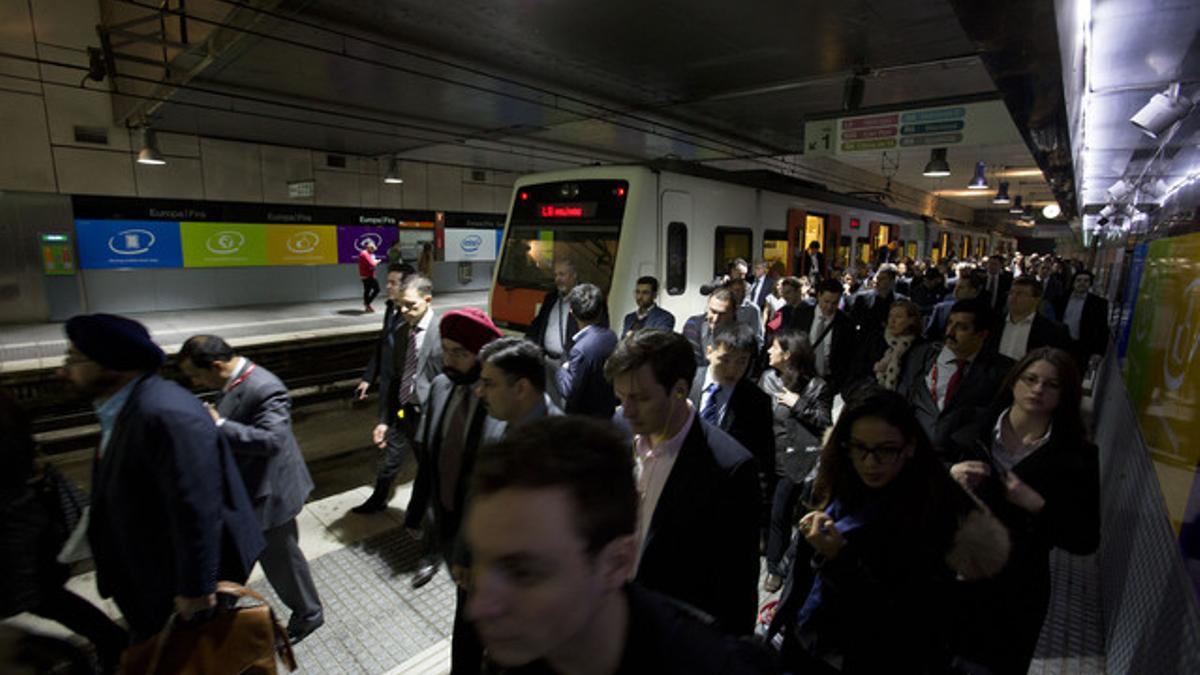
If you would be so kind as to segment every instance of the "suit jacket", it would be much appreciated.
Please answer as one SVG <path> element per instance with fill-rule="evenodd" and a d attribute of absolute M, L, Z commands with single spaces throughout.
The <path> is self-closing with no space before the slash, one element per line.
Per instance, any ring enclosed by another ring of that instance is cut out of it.
<path fill-rule="evenodd" d="M 997 282 L 998 288 L 995 294 L 995 301 L 993 304 L 991 294 L 987 289 L 986 283 L 990 280 L 990 276 L 985 278 L 985 286 L 980 292 L 980 296 L 987 302 L 995 315 L 1000 316 L 1005 314 L 1007 303 L 1007 296 L 1013 281 L 1013 277 L 1011 273 L 1003 270 L 998 276 Z"/>
<path fill-rule="evenodd" d="M 200 402 L 187 390 L 152 373 L 139 378 L 117 418 L 103 456 L 96 460 L 93 471 L 88 539 L 95 559 L 98 589 L 102 597 L 112 597 L 129 623 L 135 639 L 146 639 L 162 627 L 173 610 L 174 596 L 197 597 L 214 591 L 217 579 L 244 582 L 265 544 L 262 533 L 227 443 Z"/>
<path fill-rule="evenodd" d="M 538 313 L 524 336 L 539 346 L 543 346 L 545 336 L 551 312 L 560 299 L 557 290 L 552 290 L 546 293 Z M 574 317 L 570 315 L 568 308 L 564 307 L 564 311 L 568 311 L 568 317 L 566 321 L 565 334 L 563 340 L 563 355 L 564 359 L 569 353 L 573 342 L 573 337 L 579 330 L 578 324 Z M 598 325 L 607 328 L 611 325 L 606 302 L 603 308 L 602 314 Z"/>
<path fill-rule="evenodd" d="M 467 488 L 477 452 L 484 439 L 499 438 L 496 427 L 502 423 L 488 416 L 482 401 L 476 405 L 467 422 L 467 432 L 463 448 L 463 454 L 458 463 L 458 476 L 454 478 L 455 492 L 451 501 L 454 508 L 448 511 L 443 504 L 440 459 L 442 448 L 442 434 L 443 418 L 455 386 L 446 374 L 440 374 L 432 381 L 429 397 L 421 418 L 416 437 L 419 456 L 418 467 L 405 517 L 405 526 L 418 530 L 426 511 L 431 508 L 443 554 L 449 562 L 463 562 L 455 558 L 455 545 L 463 514 Z"/>
<path fill-rule="evenodd" d="M 707 365 L 707 359 L 706 348 L 712 344 L 712 337 L 707 322 L 705 314 L 699 314 L 690 317 L 686 320 L 681 332 L 691 345 L 696 358 L 697 365 L 702 367 Z"/>
<path fill-rule="evenodd" d="M 483 445 L 497 442 L 505 438 L 510 430 L 546 417 L 563 416 L 564 412 L 557 406 L 553 402 L 547 394 L 543 394 L 543 407 L 535 411 L 529 416 L 511 423 L 491 418 L 493 423 L 485 425 L 483 441 Z"/>
<path fill-rule="evenodd" d="M 378 380 L 380 385 L 379 424 L 389 424 L 395 420 L 399 405 L 398 397 L 403 365 L 404 352 L 398 355 L 394 354 L 397 345 L 406 350 L 410 332 L 410 327 L 389 300 L 383 318 L 383 327 L 372 356 L 361 379 L 369 383 Z M 417 356 L 416 380 L 414 384 L 415 405 L 422 407 L 427 400 L 432 380 L 442 372 L 442 363 L 439 318 L 434 312 Z"/>
<path fill-rule="evenodd" d="M 995 398 L 1001 383 L 1014 362 L 1010 359 L 985 348 L 981 349 L 963 376 L 956 395 L 943 410 L 938 409 L 926 380 L 943 346 L 941 342 L 929 342 L 914 347 L 910 350 L 897 391 L 905 396 L 914 409 L 915 414 L 943 461 L 950 461 L 954 450 L 952 436 L 960 430 L 971 426 L 979 415 L 983 413 Z"/>
<path fill-rule="evenodd" d="M 1108 324 L 1109 308 L 1107 299 L 1089 291 L 1085 300 L 1080 319 L 1079 333 L 1081 338 L 1073 343 L 1073 350 L 1079 360 L 1080 368 L 1085 367 L 1088 359 L 1093 354 L 1102 355 L 1106 352 L 1109 336 L 1109 328 Z M 1054 307 L 1057 317 L 1063 319 L 1070 298 L 1069 294 L 1062 297 Z"/>
<path fill-rule="evenodd" d="M 862 335 L 867 335 L 883 327 L 887 320 L 887 316 L 892 303 L 898 299 L 908 299 L 895 291 L 887 298 L 881 298 L 875 289 L 869 289 L 858 294 L 849 313 L 851 318 Z"/>
<path fill-rule="evenodd" d="M 854 323 L 846 313 L 837 311 L 833 320 L 833 328 L 825 340 L 832 341 L 830 347 L 829 364 L 830 372 L 827 381 L 835 392 L 841 392 L 844 385 L 848 383 L 853 357 L 857 347 L 857 339 Z M 811 327 L 817 307 L 813 305 L 802 304 L 792 310 L 784 320 L 791 319 L 790 323 L 785 323 L 783 328 L 790 328 L 807 333 Z"/>
<path fill-rule="evenodd" d="M 1069 332 L 1066 326 L 1035 312 L 1032 325 L 1029 332 L 1025 352 L 1048 346 L 1066 350 L 1070 350 L 1070 342 Z M 994 351 L 998 351 L 1000 346 L 1007 317 L 1005 317 L 1000 324 L 990 331 L 985 348 Z"/>
<path fill-rule="evenodd" d="M 946 326 L 948 322 L 950 311 L 956 301 L 952 296 L 950 299 L 942 301 L 936 304 L 925 323 L 924 335 L 927 340 L 934 341 L 940 341 L 944 338 Z"/>
<path fill-rule="evenodd" d="M 765 275 L 762 277 L 749 277 L 747 280 L 750 284 L 747 297 L 760 311 L 764 309 L 766 303 L 766 299 L 770 294 L 777 277 L 773 277 L 769 275 Z"/>
<path fill-rule="evenodd" d="M 772 399 L 747 377 L 737 383 L 728 399 L 723 416 L 719 420 L 719 428 L 728 434 L 750 452 L 755 458 L 760 474 L 771 476 L 774 471 L 775 438 L 773 432 Z M 690 398 L 696 410 L 700 412 L 707 368 L 697 369 L 690 394 Z"/>
<path fill-rule="evenodd" d="M 265 530 L 285 524 L 298 515 L 314 485 L 292 429 L 290 414 L 291 400 L 286 386 L 270 371 L 247 360 L 245 368 L 251 368 L 244 381 L 222 396 L 217 405 L 217 411 L 225 420 L 219 428 L 229 445 L 253 505 L 261 527 Z"/>
<path fill-rule="evenodd" d="M 697 412 L 655 508 L 645 538 L 635 580 L 646 587 L 682 601 L 714 617 L 730 633 L 749 635 L 756 622 L 759 563 L 759 512 L 761 500 L 756 469 L 751 454 L 726 433 L 702 421 Z"/>
<path fill-rule="evenodd" d="M 611 418 L 617 404 L 611 383 L 604 377 L 604 364 L 617 346 L 618 338 L 608 327 L 592 326 L 585 329 L 579 339 L 571 348 L 568 361 L 556 373 L 556 381 L 564 402 L 564 409 L 567 414 L 586 414 L 606 420 Z"/>
<path fill-rule="evenodd" d="M 823 278 L 825 269 L 825 256 L 823 252 L 819 252 L 816 254 L 818 261 L 818 266 L 816 270 L 812 269 L 811 254 L 806 250 L 799 255 L 800 261 L 799 269 L 802 276 L 815 276 Z"/>
<path fill-rule="evenodd" d="M 655 304 L 647 315 L 644 322 L 639 328 L 655 328 L 670 331 L 674 331 L 676 319 L 673 314 Z M 628 313 L 624 318 L 621 335 L 622 338 L 631 331 L 637 318 L 637 311 Z"/>

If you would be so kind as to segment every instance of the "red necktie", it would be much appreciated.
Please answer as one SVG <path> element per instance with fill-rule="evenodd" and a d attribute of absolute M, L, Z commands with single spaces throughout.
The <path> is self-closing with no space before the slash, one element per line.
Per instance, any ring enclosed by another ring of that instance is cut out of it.
<path fill-rule="evenodd" d="M 961 384 L 961 381 L 966 368 L 967 361 L 963 359 L 957 359 L 953 361 L 955 369 L 947 383 L 946 395 L 943 408 L 948 407 L 956 394 Z"/>

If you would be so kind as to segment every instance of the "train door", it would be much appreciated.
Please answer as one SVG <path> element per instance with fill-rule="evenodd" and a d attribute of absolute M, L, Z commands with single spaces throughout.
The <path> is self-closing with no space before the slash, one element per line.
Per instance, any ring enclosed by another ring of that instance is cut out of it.
<path fill-rule="evenodd" d="M 782 273 L 786 272 L 791 257 L 791 253 L 786 230 L 765 230 L 763 236 L 761 260 L 765 261 L 769 269 L 780 269 Z"/>
<path fill-rule="evenodd" d="M 665 190 L 661 196 L 661 207 L 662 241 L 660 247 L 665 253 L 663 264 L 665 278 L 661 280 L 661 285 L 667 296 L 680 296 L 686 293 L 689 280 L 688 267 L 695 262 L 689 260 L 689 237 L 694 236 L 690 231 L 693 225 L 693 206 L 691 193 L 673 190 Z M 710 279 L 704 279 L 699 283 L 705 283 Z"/>

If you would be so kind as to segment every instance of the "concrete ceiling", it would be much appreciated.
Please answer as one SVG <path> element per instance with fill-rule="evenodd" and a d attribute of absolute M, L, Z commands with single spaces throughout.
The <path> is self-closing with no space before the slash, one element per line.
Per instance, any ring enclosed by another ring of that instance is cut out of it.
<path fill-rule="evenodd" d="M 614 0 L 604 3 L 532 3 L 525 0 L 405 0 L 258 0 L 188 0 L 186 13 L 166 13 L 167 58 L 176 72 L 164 83 L 163 68 L 118 60 L 117 90 L 134 94 L 124 101 L 121 118 L 148 117 L 159 130 L 376 156 L 387 155 L 523 172 L 602 162 L 638 162 L 668 157 L 697 162 L 725 162 L 736 157 L 767 169 L 784 170 L 802 154 L 805 121 L 843 115 L 844 85 L 856 73 L 864 80 L 862 99 L 854 114 L 1001 97 L 993 79 L 949 0 L 847 0 L 838 3 L 777 1 L 738 4 L 708 0 Z M 954 176 L 937 184 L 920 176 L 929 149 L 901 149 L 898 169 L 885 170 L 876 154 L 837 158 L 848 164 L 977 208 L 981 199 L 961 194 L 976 162 L 1013 169 L 1037 168 L 1020 130 L 1011 125 L 989 144 L 953 148 L 949 156 Z M 159 3 L 142 0 L 104 0 L 106 25 L 157 13 Z M 1029 197 L 1047 202 L 1052 196 L 1043 179 L 1035 175 L 1020 179 Z M 151 61 L 159 57 L 159 45 L 133 44 L 118 49 Z"/>

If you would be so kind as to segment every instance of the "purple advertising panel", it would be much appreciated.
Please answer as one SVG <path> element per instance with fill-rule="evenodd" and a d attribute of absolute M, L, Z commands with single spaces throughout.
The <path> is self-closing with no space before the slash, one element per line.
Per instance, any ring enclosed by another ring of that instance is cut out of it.
<path fill-rule="evenodd" d="M 338 248 L 338 264 L 352 264 L 357 262 L 360 251 L 364 249 L 367 241 L 372 241 L 377 245 L 376 257 L 385 260 L 387 250 L 399 240 L 399 230 L 395 227 L 347 226 L 338 226 L 337 230 Z"/>

